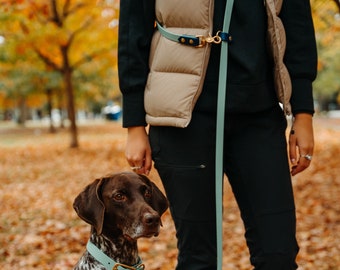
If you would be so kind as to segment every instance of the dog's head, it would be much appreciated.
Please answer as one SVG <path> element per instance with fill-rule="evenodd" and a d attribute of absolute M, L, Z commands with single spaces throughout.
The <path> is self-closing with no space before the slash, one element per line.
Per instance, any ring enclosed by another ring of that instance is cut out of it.
<path fill-rule="evenodd" d="M 75 199 L 73 206 L 79 217 L 88 223 L 91 224 L 98 234 L 111 231 L 117 232 L 131 239 L 136 239 L 140 237 L 149 237 L 158 235 L 161 222 L 160 218 L 169 206 L 166 198 L 156 185 L 145 176 L 130 172 L 124 172 L 97 179 L 86 187 Z"/>

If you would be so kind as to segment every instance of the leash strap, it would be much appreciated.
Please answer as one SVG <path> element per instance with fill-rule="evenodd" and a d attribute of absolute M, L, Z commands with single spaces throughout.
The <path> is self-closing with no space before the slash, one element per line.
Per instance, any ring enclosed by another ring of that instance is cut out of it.
<path fill-rule="evenodd" d="M 210 33 L 208 36 L 196 35 L 198 36 L 191 35 L 187 35 L 183 34 L 181 35 L 168 31 L 168 29 L 164 28 L 160 23 L 156 21 L 156 24 L 157 28 L 161 34 L 161 35 L 170 40 L 184 45 L 187 45 L 199 48 L 212 43 L 219 44 L 223 41 L 230 42 L 233 40 L 229 34 L 230 33 L 218 31 L 215 36 L 211 36 Z"/>
<path fill-rule="evenodd" d="M 216 225 L 217 247 L 217 270 L 222 270 L 223 256 L 223 173 L 223 161 L 224 139 L 225 110 L 226 97 L 227 77 L 228 51 L 228 42 L 222 42 L 221 47 L 220 64 L 219 75 L 218 90 L 217 113 L 216 132 L 215 177 L 216 177 L 215 182 L 216 210 Z M 231 16 L 234 0 L 227 0 L 224 18 L 223 28 L 223 32 L 228 33 L 229 31 Z"/>
<path fill-rule="evenodd" d="M 160 33 L 166 38 L 172 41 L 181 43 L 186 45 L 195 46 L 199 46 L 201 43 L 199 38 L 195 36 L 187 35 L 180 35 L 173 33 L 169 31 L 160 24 L 161 23 L 156 22 L 157 27 Z"/>
<path fill-rule="evenodd" d="M 143 265 L 141 259 L 139 259 L 139 261 L 136 265 L 132 266 L 125 265 L 120 263 L 118 263 L 109 257 L 89 240 L 87 244 L 87 251 L 98 261 L 108 270 L 144 270 L 145 268 L 144 263 Z"/>
<path fill-rule="evenodd" d="M 217 44 L 221 43 L 221 49 L 219 73 L 217 110 L 216 131 L 216 143 L 215 166 L 215 185 L 216 207 L 216 226 L 217 248 L 217 270 L 222 270 L 223 254 L 223 173 L 223 159 L 224 137 L 225 109 L 226 96 L 227 78 L 228 50 L 228 44 L 232 41 L 232 37 L 229 32 L 230 23 L 234 0 L 227 0 L 224 17 L 223 30 L 222 32 L 219 31 L 214 37 L 210 36 L 206 37 L 201 36 L 181 35 L 176 34 L 169 31 L 157 22 L 156 23 L 159 32 L 166 38 L 172 41 L 191 46 L 197 47 L 201 47 L 208 43 L 213 43 Z"/>

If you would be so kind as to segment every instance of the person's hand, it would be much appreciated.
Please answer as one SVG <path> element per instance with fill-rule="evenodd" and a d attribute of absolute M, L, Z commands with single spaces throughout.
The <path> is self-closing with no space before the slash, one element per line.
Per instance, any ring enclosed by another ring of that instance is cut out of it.
<path fill-rule="evenodd" d="M 305 113 L 300 113 L 295 116 L 295 120 L 292 127 L 289 137 L 289 153 L 292 166 L 291 174 L 293 176 L 301 172 L 307 168 L 310 164 L 312 159 L 314 146 L 313 126 L 312 119 L 312 115 Z"/>
<path fill-rule="evenodd" d="M 145 127 L 141 126 L 134 127 L 128 127 L 128 134 L 126 147 L 125 154 L 127 160 L 132 170 L 138 173 L 148 175 L 150 171 L 152 166 L 151 149 L 147 133 L 146 132 Z"/>

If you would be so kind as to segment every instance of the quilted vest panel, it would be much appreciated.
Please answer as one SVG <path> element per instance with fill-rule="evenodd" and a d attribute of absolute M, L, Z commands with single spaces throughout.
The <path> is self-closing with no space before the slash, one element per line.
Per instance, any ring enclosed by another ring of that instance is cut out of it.
<path fill-rule="evenodd" d="M 274 78 L 276 93 L 277 97 L 279 101 L 283 105 L 283 109 L 286 115 L 291 115 L 291 107 L 290 100 L 292 92 L 292 85 L 289 73 L 283 61 L 286 47 L 286 36 L 284 27 L 282 22 L 278 15 L 279 15 L 282 6 L 283 0 L 267 0 L 265 1 L 268 20 L 268 37 L 269 47 L 271 50 L 274 62 Z"/>
<path fill-rule="evenodd" d="M 202 90 L 205 75 L 208 64 L 210 52 L 210 45 L 207 44 L 202 47 L 195 47 L 181 44 L 170 40 L 163 36 L 156 29 L 152 41 L 150 55 L 150 70 L 145 91 L 144 101 L 146 113 L 146 122 L 152 125 L 159 125 L 181 127 L 185 127 L 189 124 L 194 106 Z M 168 31 L 176 34 L 197 35 L 207 36 L 211 33 L 213 24 L 213 0 L 156 0 L 156 20 Z"/>

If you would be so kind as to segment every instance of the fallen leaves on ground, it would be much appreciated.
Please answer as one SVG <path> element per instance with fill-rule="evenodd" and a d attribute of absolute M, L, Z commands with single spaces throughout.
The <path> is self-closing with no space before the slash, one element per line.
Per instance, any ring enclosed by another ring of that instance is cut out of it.
<path fill-rule="evenodd" d="M 49 134 L 47 127 L 38 125 L 21 128 L 0 125 L 0 249 L 0 269 L 22 270 L 39 269 L 71 269 L 83 253 L 89 236 L 90 226 L 78 218 L 72 207 L 73 200 L 83 187 L 97 178 L 110 173 L 129 169 L 124 157 L 124 148 L 126 131 L 120 127 L 120 123 L 96 121 L 79 127 L 80 141 L 80 149 L 69 149 L 69 133 L 63 129 L 56 134 Z M 340 209 L 339 205 L 340 191 L 340 120 L 316 119 L 316 144 L 313 162 L 308 170 L 293 179 L 297 207 L 298 229 L 297 235 L 300 246 L 298 260 L 301 270 L 333 270 L 340 269 Z M 224 253 L 223 264 L 225 270 L 240 270 L 251 269 L 248 251 L 243 237 L 244 231 L 237 207 L 229 187 L 226 184 L 224 219 Z M 139 253 L 149 270 L 169 270 L 175 268 L 177 255 L 175 234 L 171 217 L 168 210 L 163 217 L 163 226 L 159 237 L 139 240 Z M 161 183 L 155 169 L 150 176 L 161 188 Z"/>

